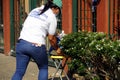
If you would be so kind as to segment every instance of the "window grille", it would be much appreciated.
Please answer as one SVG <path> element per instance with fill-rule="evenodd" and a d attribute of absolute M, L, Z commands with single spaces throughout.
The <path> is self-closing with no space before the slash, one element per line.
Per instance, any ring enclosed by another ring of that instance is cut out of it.
<path fill-rule="evenodd" d="M 96 32 L 96 27 L 97 29 L 96 24 L 97 24 L 96 21 L 96 14 L 97 16 L 96 12 L 97 8 L 97 4 L 99 0 L 77 0 L 77 4 L 77 8 L 72 7 L 74 8 L 72 9 L 76 9 L 77 15 L 77 16 L 76 20 L 77 18 L 76 22 L 77 24 L 76 26 L 74 22 L 73 23 L 73 27 L 76 27 L 77 26 L 77 31 L 91 31 Z M 73 16 L 73 18 L 74 20 L 72 21 L 75 21 L 74 14 Z M 73 4 L 73 6 L 76 5 L 76 4 Z M 74 10 L 73 14 L 75 13 L 75 12 Z"/>
<path fill-rule="evenodd" d="M 113 18 L 112 19 L 113 28 L 113 32 L 115 36 L 114 37 L 118 39 L 120 39 L 120 0 L 113 0 L 113 10 L 112 14 Z M 111 6 L 110 5 L 110 7 L 111 7 Z"/>

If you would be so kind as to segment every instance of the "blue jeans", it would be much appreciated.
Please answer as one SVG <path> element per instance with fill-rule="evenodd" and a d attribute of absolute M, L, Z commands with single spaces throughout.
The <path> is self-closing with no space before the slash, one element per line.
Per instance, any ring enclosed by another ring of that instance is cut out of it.
<path fill-rule="evenodd" d="M 48 80 L 48 59 L 46 51 L 46 49 L 45 45 L 39 46 L 41 47 L 35 46 L 35 45 L 24 40 L 19 40 L 19 41 L 16 45 L 16 70 L 12 78 L 12 80 L 22 80 L 23 77 L 26 71 L 26 69 L 31 58 L 33 58 L 37 65 L 39 70 L 38 80 Z"/>

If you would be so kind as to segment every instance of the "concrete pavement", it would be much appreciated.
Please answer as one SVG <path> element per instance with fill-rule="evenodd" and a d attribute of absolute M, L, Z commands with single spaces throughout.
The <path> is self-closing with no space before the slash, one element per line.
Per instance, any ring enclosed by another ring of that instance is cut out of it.
<path fill-rule="evenodd" d="M 0 53 L 0 80 L 11 80 L 11 76 L 12 76 L 15 70 L 16 62 L 15 57 L 11 56 L 5 56 L 5 55 Z M 38 70 L 38 69 L 35 63 L 31 61 L 28 66 L 26 73 L 23 79 L 24 80 L 37 80 Z M 50 67 L 48 67 L 49 79 L 48 80 L 52 77 L 51 76 L 55 70 L 55 68 L 53 67 L 48 66 Z M 55 80 L 59 80 L 57 77 Z M 64 80 L 66 80 L 65 78 Z"/>

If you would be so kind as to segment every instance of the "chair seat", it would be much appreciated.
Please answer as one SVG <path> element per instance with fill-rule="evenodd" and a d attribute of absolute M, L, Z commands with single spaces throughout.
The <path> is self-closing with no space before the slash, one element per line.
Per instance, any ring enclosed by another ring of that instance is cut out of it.
<path fill-rule="evenodd" d="M 50 58 L 57 59 L 63 59 L 65 57 L 63 56 L 52 55 L 51 57 L 50 55 Z"/>

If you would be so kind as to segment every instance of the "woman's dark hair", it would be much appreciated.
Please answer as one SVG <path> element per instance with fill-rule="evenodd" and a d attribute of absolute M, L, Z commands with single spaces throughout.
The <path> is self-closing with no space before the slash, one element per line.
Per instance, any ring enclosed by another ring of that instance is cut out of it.
<path fill-rule="evenodd" d="M 45 5 L 43 9 L 40 14 L 40 15 L 46 11 L 50 8 L 56 8 L 60 9 L 57 5 L 53 4 L 52 0 L 48 0 L 48 1 Z"/>

